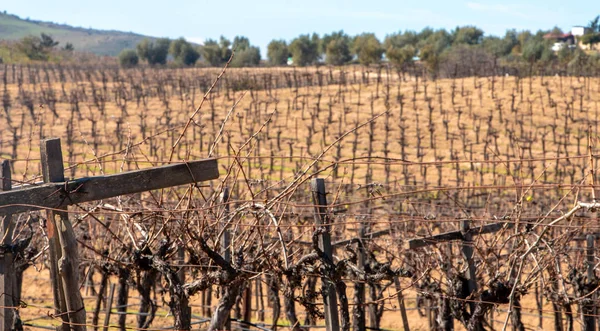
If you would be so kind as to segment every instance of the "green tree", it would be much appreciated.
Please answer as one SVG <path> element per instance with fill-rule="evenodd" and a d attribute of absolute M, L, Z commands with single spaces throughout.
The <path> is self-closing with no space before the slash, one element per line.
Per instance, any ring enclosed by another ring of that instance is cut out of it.
<path fill-rule="evenodd" d="M 568 64 L 568 68 L 574 72 L 574 73 L 579 74 L 583 72 L 586 68 L 590 59 L 590 57 L 582 50 L 578 48 L 574 52 L 573 58 L 572 59 Z"/>
<path fill-rule="evenodd" d="M 239 51 L 243 51 L 251 47 L 250 42 L 248 38 L 243 36 L 236 36 L 233 41 L 232 47 L 234 51 L 238 52 Z"/>
<path fill-rule="evenodd" d="M 453 44 L 461 44 L 476 45 L 481 43 L 484 34 L 483 30 L 473 26 L 466 26 L 462 27 L 457 27 L 453 32 L 452 38 L 453 40 Z"/>
<path fill-rule="evenodd" d="M 220 52 L 221 62 L 222 64 L 227 62 L 230 58 L 232 54 L 231 43 L 228 39 L 223 36 L 221 36 L 219 42 Z"/>
<path fill-rule="evenodd" d="M 391 63 L 397 66 L 403 67 L 408 64 L 411 63 L 417 52 L 418 34 L 413 31 L 407 31 L 403 33 L 396 33 L 386 36 L 384 42 L 385 56 Z"/>
<path fill-rule="evenodd" d="M 212 66 L 220 66 L 222 63 L 222 59 L 220 46 L 218 42 L 212 39 L 208 39 L 201 48 L 201 52 L 203 56 L 205 61 Z"/>
<path fill-rule="evenodd" d="M 28 58 L 32 60 L 46 61 L 48 58 L 48 54 L 49 50 L 42 46 L 42 42 L 41 38 L 34 36 L 25 36 L 18 42 L 16 47 L 18 51 L 24 54 Z"/>
<path fill-rule="evenodd" d="M 139 57 L 136 51 L 132 49 L 123 49 L 118 56 L 119 65 L 123 68 L 131 68 L 137 66 L 139 62 Z"/>
<path fill-rule="evenodd" d="M 320 53 L 325 55 L 325 63 L 332 65 L 342 65 L 352 60 L 352 57 L 350 49 L 350 45 L 351 41 L 349 36 L 342 31 L 337 32 L 333 32 L 332 34 L 326 35 L 321 39 L 320 48 Z"/>
<path fill-rule="evenodd" d="M 534 68 L 538 65 L 547 64 L 551 62 L 556 56 L 552 50 L 549 42 L 544 40 L 543 36 L 537 35 L 528 40 L 523 47 L 522 57 L 529 65 L 529 69 L 530 75 L 533 75 Z M 530 80 L 530 89 L 532 84 Z"/>
<path fill-rule="evenodd" d="M 233 41 L 232 47 L 235 52 L 234 58 L 232 59 L 231 66 L 236 67 L 244 67 L 255 66 L 259 65 L 261 57 L 259 48 L 255 46 L 252 46 L 248 38 L 243 36 L 236 36 Z"/>
<path fill-rule="evenodd" d="M 54 40 L 51 36 L 44 33 L 41 33 L 41 46 L 48 49 L 52 49 L 53 48 L 59 44 L 59 42 Z"/>
<path fill-rule="evenodd" d="M 236 51 L 231 63 L 231 67 L 240 67 L 259 66 L 261 57 L 259 48 L 254 46 L 249 46 L 248 48 L 244 48 L 240 51 Z"/>
<path fill-rule="evenodd" d="M 421 42 L 420 55 L 421 60 L 425 63 L 430 71 L 434 73 L 438 72 L 440 63 L 441 55 L 451 44 L 451 37 L 449 33 L 444 29 L 440 29 L 429 35 L 425 41 Z"/>
<path fill-rule="evenodd" d="M 270 64 L 277 66 L 282 65 L 286 65 L 289 55 L 289 50 L 286 41 L 282 40 L 272 40 L 267 47 L 267 56 Z"/>
<path fill-rule="evenodd" d="M 597 43 L 600 43 L 600 32 L 591 32 L 584 34 L 581 38 L 581 42 L 586 45 L 588 45 L 591 47 Z"/>
<path fill-rule="evenodd" d="M 74 47 L 72 43 L 68 42 L 67 42 L 63 48 L 63 50 L 68 51 L 74 51 Z"/>
<path fill-rule="evenodd" d="M 169 52 L 173 57 L 178 64 L 187 66 L 194 65 L 200 56 L 199 52 L 195 49 L 193 45 L 188 42 L 183 38 L 178 39 L 173 41 L 170 46 Z"/>
<path fill-rule="evenodd" d="M 139 58 L 147 61 L 151 65 L 162 65 L 166 64 L 167 56 L 170 48 L 171 40 L 167 38 L 160 38 L 155 41 L 151 41 L 147 39 L 142 40 L 136 47 Z"/>
<path fill-rule="evenodd" d="M 363 33 L 363 34 L 356 36 L 353 41 L 353 51 L 357 56 L 360 63 L 364 65 L 368 65 L 373 63 L 377 63 L 381 60 L 384 50 L 380 42 L 377 38 L 373 33 Z"/>
<path fill-rule="evenodd" d="M 485 37 L 482 41 L 482 45 L 485 50 L 496 58 L 504 57 L 512 53 L 513 49 L 518 43 L 515 30 L 508 30 L 503 38 L 501 38 L 494 36 Z"/>
<path fill-rule="evenodd" d="M 319 57 L 318 49 L 319 47 L 319 36 L 314 33 L 312 37 L 308 35 L 301 35 L 292 41 L 289 47 L 289 49 L 293 59 L 294 65 L 303 66 L 314 64 L 318 61 Z"/>

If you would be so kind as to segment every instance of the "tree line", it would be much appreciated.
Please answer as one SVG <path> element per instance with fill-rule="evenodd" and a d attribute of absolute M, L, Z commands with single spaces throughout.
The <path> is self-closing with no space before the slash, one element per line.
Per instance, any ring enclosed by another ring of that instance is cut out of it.
<path fill-rule="evenodd" d="M 186 66 L 195 65 L 201 57 L 206 65 L 213 66 L 220 66 L 229 60 L 235 49 L 236 55 L 232 61 L 230 66 L 237 67 L 259 66 L 261 59 L 260 49 L 252 45 L 247 37 L 240 36 L 236 36 L 232 42 L 222 35 L 218 41 L 212 39 L 206 40 L 202 46 L 195 45 L 182 38 L 171 40 L 167 38 L 162 38 L 154 40 L 145 39 L 137 45 L 135 50 L 131 49 L 123 50 L 118 57 L 120 66 L 127 68 L 136 67 L 142 60 L 153 66 L 167 64 L 170 55 L 175 65 Z"/>

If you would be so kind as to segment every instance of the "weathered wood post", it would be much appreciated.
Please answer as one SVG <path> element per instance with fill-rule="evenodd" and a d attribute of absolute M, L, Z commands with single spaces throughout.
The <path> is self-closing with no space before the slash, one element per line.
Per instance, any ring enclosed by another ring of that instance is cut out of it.
<path fill-rule="evenodd" d="M 63 330 L 85 330 L 86 317 L 84 304 L 79 289 L 79 283 L 78 274 L 79 260 L 77 248 L 77 244 L 71 224 L 68 219 L 67 206 L 57 208 L 47 211 L 47 232 L 49 243 L 52 285 L 53 289 L 55 308 L 63 318 Z M 61 145 L 58 138 L 43 140 L 41 146 L 41 161 L 44 182 L 65 182 Z M 68 198 L 69 192 L 56 192 Z M 65 211 L 56 211 L 60 209 Z"/>
<path fill-rule="evenodd" d="M 103 331 L 108 331 L 109 327 L 111 311 L 114 297 L 115 289 L 115 285 L 113 282 L 110 287 L 110 292 L 108 301 L 106 305 L 106 309 L 104 323 L 103 327 L 104 325 Z"/>
<path fill-rule="evenodd" d="M 586 253 L 587 275 L 587 279 L 585 283 L 592 292 L 596 287 L 596 276 L 594 271 L 595 261 L 595 236 L 589 233 L 586 237 Z M 582 330 L 589 331 L 596 330 L 596 300 L 596 295 L 594 292 L 587 300 L 586 304 L 583 305 L 581 310 L 583 323 Z"/>
<path fill-rule="evenodd" d="M 229 201 L 230 195 L 230 191 L 229 187 L 224 187 L 222 193 L 220 197 L 220 203 L 225 204 L 224 209 L 224 213 L 222 217 L 223 220 L 220 225 L 223 232 L 223 235 L 221 239 L 221 245 L 222 255 L 227 262 L 231 262 L 231 252 L 230 247 L 231 237 L 231 233 L 229 229 L 227 229 L 227 221 L 229 217 L 230 208 Z M 225 324 L 225 330 L 231 330 L 231 321 L 229 318 Z"/>
<path fill-rule="evenodd" d="M 405 331 L 410 331 L 410 327 L 408 321 L 405 304 L 401 284 L 398 277 L 394 277 L 394 281 L 397 293 L 397 297 L 399 305 L 399 307 L 402 319 L 403 329 Z"/>
<path fill-rule="evenodd" d="M 354 305 L 352 315 L 353 319 L 352 323 L 353 330 L 358 331 L 366 331 L 365 300 L 365 282 L 360 279 L 356 279 L 354 286 Z M 357 266 L 360 270 L 364 272 L 365 264 L 365 254 L 364 247 L 362 242 L 360 242 L 358 246 Z M 359 226 L 358 238 L 361 240 L 365 237 L 365 226 L 363 221 Z"/>
<path fill-rule="evenodd" d="M 340 329 L 337 302 L 337 298 L 335 286 L 327 277 L 322 277 L 321 281 L 323 290 L 322 291 L 324 299 L 324 308 L 326 327 L 326 331 L 336 331 Z M 313 202 L 315 206 L 315 225 L 318 226 L 324 225 L 328 222 L 326 217 L 327 213 L 327 203 L 325 185 L 324 180 L 320 178 L 313 178 L 311 181 L 311 188 L 313 196 Z M 319 247 L 324 253 L 327 258 L 333 261 L 331 240 L 330 235 L 330 226 L 326 226 L 326 230 L 319 235 Z"/>
<path fill-rule="evenodd" d="M 477 291 L 476 269 L 475 264 L 473 260 L 473 244 L 472 235 L 470 227 L 470 220 L 461 220 L 460 225 L 460 230 L 464 239 L 461 242 L 461 246 L 462 254 L 467 264 L 468 269 L 465 275 L 464 275 L 467 280 L 467 284 L 468 290 L 469 295 Z M 470 309 L 470 313 L 473 314 L 475 307 L 475 303 L 471 301 L 469 304 Z M 483 327 L 481 323 L 477 323 L 476 330 L 483 330 Z"/>
<path fill-rule="evenodd" d="M 15 275 L 16 272 L 13 267 L 13 255 L 9 249 L 0 251 L 0 291 L 3 293 L 0 296 L 0 331 L 11 331 L 14 317 L 13 307 L 19 303 L 13 301 L 14 291 L 17 287 Z M 1 242 L 4 247 L 11 245 L 12 241 L 12 214 L 8 214 L 1 220 L 0 235 L 3 237 Z M 2 169 L 1 191 L 9 191 L 12 187 L 10 165 L 10 161 L 6 160 L 2 162 Z"/>

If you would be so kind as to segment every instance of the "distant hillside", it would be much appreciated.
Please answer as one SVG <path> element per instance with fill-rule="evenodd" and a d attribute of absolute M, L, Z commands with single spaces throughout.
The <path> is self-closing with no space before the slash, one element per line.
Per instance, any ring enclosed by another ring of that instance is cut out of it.
<path fill-rule="evenodd" d="M 99 30 L 82 28 L 53 23 L 22 19 L 17 16 L 0 12 L 0 40 L 17 40 L 29 35 L 33 35 L 38 36 L 42 33 L 51 35 L 55 40 L 60 42 L 59 47 L 64 46 L 67 42 L 72 43 L 76 51 L 90 52 L 100 55 L 116 56 L 122 50 L 128 48 L 133 48 L 141 41 L 145 38 L 155 39 L 154 38 L 134 33 L 109 30 Z"/>

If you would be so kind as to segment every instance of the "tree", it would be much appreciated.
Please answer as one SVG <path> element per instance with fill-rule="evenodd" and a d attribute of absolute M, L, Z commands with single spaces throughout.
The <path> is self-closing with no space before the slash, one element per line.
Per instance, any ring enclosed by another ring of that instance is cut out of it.
<path fill-rule="evenodd" d="M 221 61 L 221 63 L 226 63 L 230 58 L 232 54 L 231 43 L 228 39 L 223 36 L 221 36 L 219 42 Z"/>
<path fill-rule="evenodd" d="M 258 47 L 251 45 L 249 39 L 243 36 L 236 36 L 233 42 L 232 47 L 235 52 L 234 58 L 232 59 L 231 66 L 234 67 L 242 67 L 255 66 L 259 65 L 261 59 L 260 50 Z"/>
<path fill-rule="evenodd" d="M 123 68 L 131 68 L 137 66 L 139 62 L 139 58 L 135 50 L 131 49 L 123 49 L 118 56 L 119 65 Z"/>
<path fill-rule="evenodd" d="M 267 47 L 267 56 L 270 64 L 275 66 L 282 65 L 286 65 L 289 57 L 289 50 L 286 41 L 282 40 L 272 40 Z"/>
<path fill-rule="evenodd" d="M 170 46 L 169 52 L 173 57 L 178 64 L 187 66 L 194 65 L 200 56 L 199 52 L 188 42 L 184 38 L 180 38 L 173 41 Z"/>
<path fill-rule="evenodd" d="M 599 15 L 594 18 L 594 19 L 590 21 L 588 26 L 592 33 L 593 32 L 600 32 L 600 15 Z"/>
<path fill-rule="evenodd" d="M 453 38 L 453 44 L 461 44 L 476 45 L 481 43 L 484 34 L 483 30 L 473 26 L 466 26 L 462 27 L 457 27 L 453 32 L 452 40 Z"/>
<path fill-rule="evenodd" d="M 396 33 L 386 36 L 384 42 L 385 56 L 391 63 L 397 66 L 402 67 L 410 63 L 411 63 L 417 52 L 418 34 L 413 31 L 407 31 L 404 33 Z"/>
<path fill-rule="evenodd" d="M 326 35 L 321 39 L 320 48 L 319 54 L 325 54 L 325 63 L 332 65 L 342 65 L 348 62 L 352 59 L 350 48 L 350 37 L 341 30 L 341 31 Z"/>
<path fill-rule="evenodd" d="M 58 45 L 60 43 L 59 42 L 54 40 L 51 36 L 44 33 L 41 33 L 41 43 L 40 41 L 41 46 L 47 49 L 51 49 Z"/>
<path fill-rule="evenodd" d="M 36 60 L 45 61 L 48 59 L 48 49 L 42 46 L 42 42 L 41 38 L 34 36 L 26 36 L 19 41 L 17 45 L 17 50 L 22 53 L 28 58 L 32 60 Z"/>
<path fill-rule="evenodd" d="M 444 29 L 440 29 L 429 35 L 427 39 L 423 41 L 420 50 L 420 56 L 421 60 L 425 63 L 431 72 L 437 73 L 439 68 L 440 61 L 440 57 L 444 50 L 451 45 L 451 37 L 449 33 Z"/>
<path fill-rule="evenodd" d="M 254 46 L 249 47 L 244 49 L 240 51 L 236 51 L 236 52 L 232 61 L 231 64 L 232 67 L 240 67 L 259 66 L 261 57 L 259 48 Z"/>
<path fill-rule="evenodd" d="M 289 47 L 293 59 L 294 65 L 303 66 L 314 64 L 318 61 L 319 57 L 318 51 L 319 43 L 319 38 L 317 34 L 313 34 L 312 37 L 308 35 L 301 35 L 292 41 Z"/>
<path fill-rule="evenodd" d="M 581 38 L 581 42 L 586 45 L 588 45 L 592 48 L 594 44 L 599 43 L 600 43 L 600 33 L 596 32 L 585 33 Z"/>
<path fill-rule="evenodd" d="M 503 57 L 508 55 L 512 52 L 514 48 L 518 43 L 516 32 L 515 30 L 508 30 L 503 38 L 501 38 L 494 36 L 485 37 L 482 41 L 482 45 L 485 50 L 496 58 Z"/>
<path fill-rule="evenodd" d="M 380 42 L 377 38 L 373 33 L 364 33 L 355 37 L 353 43 L 353 51 L 357 56 L 360 63 L 364 65 L 368 65 L 374 63 L 378 63 L 381 59 L 384 50 Z"/>
<path fill-rule="evenodd" d="M 552 61 L 556 56 L 552 50 L 550 45 L 540 36 L 536 36 L 531 38 L 527 41 L 523 47 L 522 58 L 529 63 L 530 75 L 533 75 L 533 70 L 536 64 L 548 63 Z M 532 84 L 530 80 L 530 89 Z"/>
<path fill-rule="evenodd" d="M 68 51 L 74 51 L 74 47 L 72 43 L 68 42 L 67 42 L 63 48 L 63 50 Z"/>
<path fill-rule="evenodd" d="M 147 39 L 142 40 L 136 47 L 139 58 L 147 61 L 151 65 L 155 65 L 159 64 L 162 65 L 166 64 L 167 57 L 171 43 L 170 39 L 166 38 L 160 38 L 153 42 Z"/>
<path fill-rule="evenodd" d="M 248 38 L 243 36 L 236 36 L 233 41 L 232 47 L 234 51 L 238 52 L 239 51 L 243 51 L 251 47 L 250 42 Z"/>

